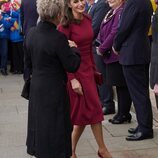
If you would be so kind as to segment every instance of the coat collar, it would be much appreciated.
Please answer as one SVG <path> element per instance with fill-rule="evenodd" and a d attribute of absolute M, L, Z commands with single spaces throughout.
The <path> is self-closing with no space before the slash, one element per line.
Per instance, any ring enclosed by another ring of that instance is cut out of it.
<path fill-rule="evenodd" d="M 52 28 L 56 29 L 56 25 L 50 22 L 46 21 L 40 21 L 38 24 L 38 26 L 44 28 L 48 28 L 46 29 Z"/>
<path fill-rule="evenodd" d="M 105 24 L 111 20 L 115 15 L 117 12 L 123 9 L 124 4 L 123 3 L 120 7 L 115 10 L 112 9 L 108 11 L 108 12 L 103 20 L 104 25 Z"/>

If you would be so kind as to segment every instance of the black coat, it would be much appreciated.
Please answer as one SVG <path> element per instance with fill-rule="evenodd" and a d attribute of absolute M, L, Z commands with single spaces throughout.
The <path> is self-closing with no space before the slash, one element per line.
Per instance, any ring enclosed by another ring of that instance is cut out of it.
<path fill-rule="evenodd" d="M 67 76 L 65 71 L 70 72 L 74 72 L 78 69 L 80 62 L 80 57 L 72 51 L 68 45 L 68 41 L 65 35 L 57 31 L 55 25 L 47 22 L 40 22 L 37 27 L 32 28 L 28 34 L 26 38 L 26 46 L 27 52 L 25 60 L 26 67 L 32 68 L 32 73 L 30 95 L 29 101 L 28 122 L 27 148 L 27 152 L 32 155 L 34 155 L 38 158 L 66 158 L 70 157 L 71 153 L 71 135 L 72 127 L 70 121 L 70 112 L 69 99 L 66 88 Z"/>
<path fill-rule="evenodd" d="M 158 8 L 155 12 L 154 16 L 153 14 L 152 27 L 152 36 L 153 40 L 152 45 L 151 62 L 150 73 L 150 82 L 151 88 L 154 88 L 154 85 L 157 84 L 158 84 Z"/>
<path fill-rule="evenodd" d="M 150 52 L 151 54 L 150 47 L 150 43 L 148 39 L 148 33 L 151 22 L 152 8 L 152 6 L 150 0 L 130 0 L 126 1 L 124 9 L 122 13 L 119 25 L 118 32 L 114 41 L 114 47 L 116 51 L 120 52 L 120 63 L 123 65 L 131 65 L 144 64 L 148 64 L 150 61 Z"/>

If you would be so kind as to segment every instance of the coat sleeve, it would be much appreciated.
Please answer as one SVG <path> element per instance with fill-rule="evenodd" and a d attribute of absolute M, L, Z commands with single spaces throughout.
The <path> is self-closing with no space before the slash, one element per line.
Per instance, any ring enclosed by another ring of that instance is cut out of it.
<path fill-rule="evenodd" d="M 66 28 L 61 25 L 58 26 L 58 31 L 59 31 L 65 34 L 68 40 L 69 38 L 70 40 L 70 27 L 71 26 L 67 27 Z M 75 73 L 69 73 L 69 79 L 71 80 L 75 78 L 76 78 L 76 77 Z"/>
<path fill-rule="evenodd" d="M 23 0 L 22 0 L 20 10 L 20 18 L 22 27 L 22 31 L 23 33 L 23 29 L 24 19 L 24 6 L 23 2 L 24 4 Z"/>
<path fill-rule="evenodd" d="M 113 46 L 115 50 L 119 52 L 121 48 L 123 43 L 129 35 L 131 30 L 132 30 L 133 26 L 134 23 L 136 18 L 137 18 L 138 13 L 138 9 L 134 1 L 132 0 L 128 0 L 125 5 L 125 7 L 122 13 L 118 29 L 118 31 L 115 38 Z"/>
<path fill-rule="evenodd" d="M 24 40 L 24 79 L 25 81 L 30 79 L 32 72 L 32 63 L 31 57 L 30 44 L 30 40 L 31 42 L 30 37 L 32 34 L 32 29 L 28 34 L 27 38 Z"/>
<path fill-rule="evenodd" d="M 155 76 L 155 84 L 158 84 L 158 64 L 156 65 Z"/>
<path fill-rule="evenodd" d="M 67 72 L 71 73 L 76 72 L 80 65 L 80 57 L 79 52 L 76 47 L 75 49 L 74 47 L 72 48 L 69 47 L 68 41 L 65 35 L 61 34 L 59 38 L 60 43 L 59 41 L 57 47 L 57 55 L 59 58 L 63 66 Z"/>

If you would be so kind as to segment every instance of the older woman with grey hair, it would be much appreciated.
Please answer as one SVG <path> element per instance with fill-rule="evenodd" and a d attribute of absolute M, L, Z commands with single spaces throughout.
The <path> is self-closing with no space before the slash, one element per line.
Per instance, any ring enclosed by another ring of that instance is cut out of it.
<path fill-rule="evenodd" d="M 77 71 L 80 64 L 80 58 L 77 52 L 76 45 L 72 42 L 69 44 L 67 39 L 65 35 L 55 29 L 60 20 L 63 8 L 63 0 L 37 0 L 37 10 L 41 20 L 36 27 L 34 27 L 28 32 L 25 43 L 26 50 L 25 61 L 25 66 L 32 70 L 30 90 L 28 114 L 28 120 L 27 143 L 27 150 L 28 154 L 32 155 L 38 158 L 70 158 L 71 154 L 71 134 L 72 128 L 70 118 L 70 113 L 69 98 L 67 93 L 66 86 L 67 78 L 66 71 L 71 73 Z"/>
<path fill-rule="evenodd" d="M 63 12 L 64 2 L 63 0 L 37 0 L 37 11 L 39 15 L 41 20 L 48 21 L 52 21 L 53 19 L 53 23 L 59 24 L 58 23 L 60 22 L 61 16 Z"/>

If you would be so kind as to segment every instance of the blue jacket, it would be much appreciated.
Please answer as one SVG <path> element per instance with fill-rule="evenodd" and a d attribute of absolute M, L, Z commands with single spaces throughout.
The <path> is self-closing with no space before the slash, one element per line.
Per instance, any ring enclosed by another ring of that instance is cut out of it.
<path fill-rule="evenodd" d="M 13 42 L 18 42 L 23 41 L 23 37 L 21 33 L 21 27 L 20 14 L 20 10 L 16 10 L 18 11 L 12 11 L 10 15 L 11 15 L 12 22 L 13 20 L 14 22 L 10 30 L 10 40 Z"/>
<path fill-rule="evenodd" d="M 2 13 L 3 18 L 0 20 L 0 38 L 9 38 L 10 28 L 13 24 L 13 21 L 12 21 L 7 13 Z"/>

